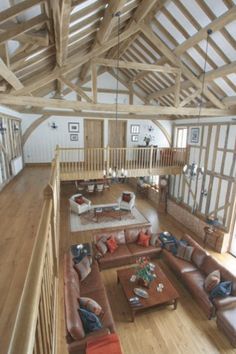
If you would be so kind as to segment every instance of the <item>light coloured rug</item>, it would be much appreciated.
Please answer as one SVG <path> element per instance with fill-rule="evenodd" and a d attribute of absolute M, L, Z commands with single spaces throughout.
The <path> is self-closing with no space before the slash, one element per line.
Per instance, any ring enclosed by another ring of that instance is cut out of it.
<path fill-rule="evenodd" d="M 94 210 L 92 209 L 89 211 L 80 215 L 70 211 L 70 224 L 71 232 L 85 231 L 98 229 L 105 228 L 115 227 L 131 225 L 148 222 L 148 221 L 139 211 L 135 206 L 130 213 L 130 211 L 121 211 L 121 220 L 110 216 L 100 216 L 98 222 L 94 214 Z"/>

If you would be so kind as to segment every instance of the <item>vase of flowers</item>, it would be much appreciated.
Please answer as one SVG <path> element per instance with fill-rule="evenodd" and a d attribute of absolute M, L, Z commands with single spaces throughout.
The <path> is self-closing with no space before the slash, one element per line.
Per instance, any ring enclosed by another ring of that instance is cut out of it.
<path fill-rule="evenodd" d="M 154 273 L 154 269 L 152 264 L 150 262 L 148 257 L 139 257 L 136 261 L 136 274 L 139 286 L 140 285 L 149 288 L 152 281 L 156 278 L 156 274 Z"/>

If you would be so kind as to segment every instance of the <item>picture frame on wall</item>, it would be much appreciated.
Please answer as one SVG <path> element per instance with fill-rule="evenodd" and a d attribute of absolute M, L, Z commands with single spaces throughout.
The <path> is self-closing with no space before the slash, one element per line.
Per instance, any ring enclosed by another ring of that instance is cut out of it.
<path fill-rule="evenodd" d="M 78 134 L 70 134 L 70 141 L 78 141 Z"/>
<path fill-rule="evenodd" d="M 79 123 L 77 122 L 69 122 L 68 125 L 68 131 L 71 132 L 77 132 L 78 134 L 79 130 Z"/>
<path fill-rule="evenodd" d="M 199 142 L 200 128 L 191 128 L 190 133 L 190 143 L 197 143 Z"/>
<path fill-rule="evenodd" d="M 131 134 L 139 134 L 140 132 L 140 125 L 131 125 Z"/>
<path fill-rule="evenodd" d="M 131 135 L 131 141 L 134 142 L 138 142 L 138 137 L 139 139 L 138 135 Z"/>

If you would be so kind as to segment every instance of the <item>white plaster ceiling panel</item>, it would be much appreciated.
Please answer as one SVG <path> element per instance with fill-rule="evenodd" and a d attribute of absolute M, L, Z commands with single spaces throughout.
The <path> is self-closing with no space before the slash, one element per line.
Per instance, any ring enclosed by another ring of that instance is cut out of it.
<path fill-rule="evenodd" d="M 220 16 L 228 10 L 228 9 L 225 4 L 224 4 L 222 0 L 205 0 L 206 3 L 214 14 L 218 17 Z"/>
<path fill-rule="evenodd" d="M 225 26 L 226 29 L 233 38 L 236 39 L 236 20 L 235 20 L 231 22 Z"/>
<path fill-rule="evenodd" d="M 199 54 L 197 50 L 193 48 L 191 48 L 187 50 L 188 53 L 194 60 L 202 69 L 203 70 L 204 68 L 205 58 Z M 211 70 L 213 69 L 207 62 L 206 67 L 206 72 Z"/>
<path fill-rule="evenodd" d="M 168 10 L 172 15 L 184 28 L 188 33 L 191 36 L 195 34 L 197 32 L 196 29 L 191 23 L 183 14 L 176 5 L 172 2 L 168 3 L 168 1 L 166 7 Z M 178 42 L 181 43 L 183 42 Z"/>
<path fill-rule="evenodd" d="M 179 44 L 183 42 L 186 39 L 180 32 L 172 23 L 164 14 L 160 13 L 157 14 L 156 18 L 162 25 L 172 36 Z"/>
<path fill-rule="evenodd" d="M 151 25 L 153 31 L 168 47 L 173 50 L 174 48 L 175 50 L 175 46 L 171 43 L 173 42 L 170 42 L 164 34 L 158 29 L 156 27 L 152 22 Z"/>
<path fill-rule="evenodd" d="M 232 81 L 235 86 L 236 84 L 236 73 L 232 73 L 226 76 Z"/>
<path fill-rule="evenodd" d="M 230 60 L 236 60 L 236 51 L 225 38 L 221 32 L 219 31 L 212 33 L 211 38 Z M 236 37 L 236 32 L 235 34 L 235 39 Z M 235 25 L 236 27 L 236 23 L 235 21 Z"/>
<path fill-rule="evenodd" d="M 201 25 L 199 26 L 203 27 L 207 26 L 210 22 L 210 20 L 208 17 L 198 5 L 196 1 L 194 0 L 188 1 L 190 0 L 181 0 L 181 2 L 192 15 L 193 13 L 195 20 Z"/>
<path fill-rule="evenodd" d="M 209 44 L 208 47 L 208 54 L 207 52 L 208 58 L 210 58 L 217 66 L 221 66 L 227 63 L 225 63 L 225 62 L 219 54 L 212 48 L 211 44 Z M 206 40 L 199 42 L 199 46 L 200 46 L 204 53 L 206 53 Z M 208 65 L 208 70 L 205 71 L 207 71 L 209 70 L 209 66 Z"/>
<path fill-rule="evenodd" d="M 227 84 L 223 78 L 218 78 L 213 81 L 226 93 L 226 95 L 230 96 L 234 96 L 236 94 L 234 90 Z"/>

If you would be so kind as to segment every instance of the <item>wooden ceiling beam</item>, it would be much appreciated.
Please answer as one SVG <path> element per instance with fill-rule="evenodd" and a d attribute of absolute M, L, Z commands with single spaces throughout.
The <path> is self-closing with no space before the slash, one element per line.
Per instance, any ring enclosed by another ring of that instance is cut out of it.
<path fill-rule="evenodd" d="M 223 100 L 223 101 L 226 105 L 227 107 L 236 106 L 236 96 L 232 96 L 228 97 L 225 97 Z"/>
<path fill-rule="evenodd" d="M 0 59 L 0 74 L 13 88 L 17 90 L 17 89 L 21 89 L 24 87 L 22 83 L 20 81 L 15 75 L 7 66 L 1 58 Z"/>
<path fill-rule="evenodd" d="M 42 3 L 46 1 L 47 0 L 26 0 L 24 1 L 19 3 L 6 9 L 6 10 L 0 12 L 0 23 L 2 23 L 8 21 L 13 18 L 25 11 L 34 6 Z"/>
<path fill-rule="evenodd" d="M 48 19 L 46 15 L 45 14 L 41 14 L 27 21 L 23 22 L 19 24 L 15 24 L 15 26 L 8 30 L 2 33 L 0 33 L 0 43 L 2 43 L 6 42 L 6 41 L 17 37 L 23 33 L 28 31 L 33 28 L 41 24 L 46 22 Z"/>
<path fill-rule="evenodd" d="M 93 102 L 91 98 L 85 93 L 81 87 L 77 84 L 76 85 L 66 78 L 64 77 L 60 77 L 59 80 L 65 84 L 67 86 L 73 91 L 77 93 L 80 97 L 84 98 L 87 102 L 91 103 Z"/>
<path fill-rule="evenodd" d="M 59 42 L 59 49 L 57 52 L 57 62 L 60 67 L 63 65 L 67 57 L 68 50 L 69 32 L 70 19 L 71 9 L 71 0 L 62 0 L 61 9 L 60 23 Z"/>
<path fill-rule="evenodd" d="M 7 94 L 0 94 L 0 103 L 3 104 L 18 105 L 22 106 L 29 105 L 35 107 L 45 107 L 58 109 L 62 108 L 66 109 L 70 109 L 79 111 L 83 110 L 87 111 L 112 112 L 116 112 L 116 104 L 111 104 L 97 103 L 97 104 L 85 102 L 71 101 L 43 98 L 39 97 L 21 96 L 15 96 Z M 199 115 L 199 108 L 185 107 L 165 107 L 146 105 L 131 105 L 119 104 L 119 112 L 127 113 L 146 114 L 179 115 L 194 116 Z M 229 116 L 236 115 L 236 109 L 229 109 L 207 108 L 202 108 L 201 112 L 201 116 Z"/>
<path fill-rule="evenodd" d="M 23 90 L 13 91 L 12 92 L 13 95 L 22 95 L 28 94 L 47 84 L 52 81 L 56 80 L 59 76 L 63 76 L 81 66 L 93 58 L 107 51 L 117 43 L 117 37 L 114 37 L 105 43 L 100 47 L 93 50 L 79 59 L 77 55 L 73 55 L 68 61 L 62 68 L 57 67 L 48 75 L 42 75 L 36 78 L 32 76 L 31 83 L 26 84 Z M 121 42 L 140 30 L 140 28 L 138 25 L 134 25 L 128 30 L 127 30 L 120 35 L 120 40 Z"/>
<path fill-rule="evenodd" d="M 205 82 L 209 82 L 219 77 L 223 76 L 236 72 L 236 63 L 235 61 L 230 64 L 227 64 L 220 67 L 214 70 L 208 71 L 205 75 Z M 175 85 L 169 87 L 151 94 L 147 97 L 148 100 L 158 98 L 169 94 L 174 93 L 175 87 Z M 181 90 L 186 89 L 192 86 L 193 85 L 192 81 L 188 80 L 187 80 L 181 83 Z M 201 81 L 203 80 L 202 74 L 199 79 Z"/>
<path fill-rule="evenodd" d="M 187 79 L 191 81 L 196 88 L 201 88 L 202 86 L 202 82 L 181 62 L 179 57 L 174 54 L 153 32 L 146 24 L 142 24 L 140 27 L 144 34 L 152 41 L 155 46 L 159 48 L 162 51 L 163 55 L 175 65 L 179 66 L 181 69 L 182 73 Z M 217 107 L 222 109 L 225 108 L 224 104 L 213 94 L 205 87 L 204 90 L 204 95 Z"/>

